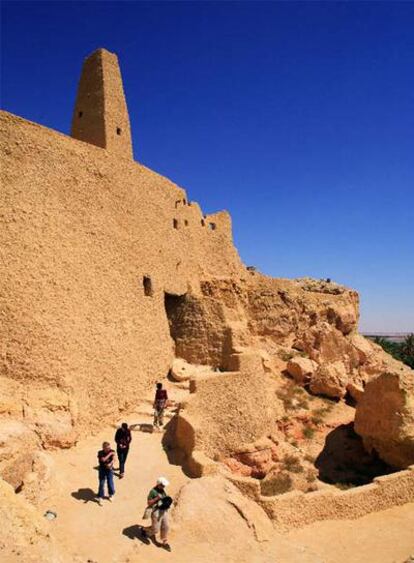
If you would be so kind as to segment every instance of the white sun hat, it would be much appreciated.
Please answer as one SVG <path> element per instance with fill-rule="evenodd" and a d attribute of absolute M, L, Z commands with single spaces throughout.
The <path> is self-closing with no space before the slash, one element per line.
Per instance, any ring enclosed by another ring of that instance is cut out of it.
<path fill-rule="evenodd" d="M 164 477 L 159 477 L 157 480 L 157 484 L 162 485 L 162 486 L 167 487 L 169 485 L 169 481 Z"/>

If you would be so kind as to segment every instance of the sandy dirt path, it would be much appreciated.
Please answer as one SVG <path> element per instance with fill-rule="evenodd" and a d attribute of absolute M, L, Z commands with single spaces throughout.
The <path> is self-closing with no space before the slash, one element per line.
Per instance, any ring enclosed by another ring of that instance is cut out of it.
<path fill-rule="evenodd" d="M 149 557 L 149 552 L 160 548 L 144 545 L 136 537 L 138 524 L 146 523 L 141 519 L 145 507 L 147 494 L 154 484 L 157 477 L 166 476 L 172 485 L 167 490 L 173 497 L 188 479 L 178 466 L 170 465 L 161 443 L 162 435 L 157 433 L 152 434 L 134 431 L 124 479 L 120 480 L 115 476 L 116 493 L 112 503 L 104 499 L 102 507 L 97 504 L 95 496 L 98 484 L 98 475 L 95 469 L 97 452 L 103 440 L 113 441 L 115 429 L 111 428 L 97 436 L 84 440 L 71 450 L 57 452 L 54 456 L 59 484 L 59 491 L 55 498 L 54 507 L 58 516 L 51 524 L 51 531 L 56 537 L 78 560 L 83 562 L 112 563 L 125 562 L 133 544 L 140 544 L 147 554 L 143 561 Z"/>

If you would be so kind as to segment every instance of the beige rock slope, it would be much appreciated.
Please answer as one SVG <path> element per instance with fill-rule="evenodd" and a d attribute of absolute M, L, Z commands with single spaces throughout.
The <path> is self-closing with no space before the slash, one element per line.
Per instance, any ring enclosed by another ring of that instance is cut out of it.
<path fill-rule="evenodd" d="M 69 563 L 70 558 L 64 554 L 62 546 L 58 547 L 50 537 L 45 522 L 34 508 L 21 497 L 15 494 L 11 486 L 0 479 L 0 519 L 1 523 L 0 542 L 0 561 L 11 563 L 51 563 Z"/>

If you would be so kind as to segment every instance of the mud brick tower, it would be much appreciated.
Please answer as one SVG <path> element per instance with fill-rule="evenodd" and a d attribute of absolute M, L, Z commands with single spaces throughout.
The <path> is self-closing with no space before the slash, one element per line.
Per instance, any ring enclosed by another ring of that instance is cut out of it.
<path fill-rule="evenodd" d="M 72 122 L 71 134 L 73 138 L 93 144 L 124 157 L 133 158 L 133 153 L 129 118 L 117 56 L 104 49 L 98 49 L 84 60 Z"/>

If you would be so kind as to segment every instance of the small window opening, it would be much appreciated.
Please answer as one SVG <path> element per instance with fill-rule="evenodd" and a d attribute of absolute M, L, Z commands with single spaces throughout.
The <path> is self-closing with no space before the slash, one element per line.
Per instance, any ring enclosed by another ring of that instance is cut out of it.
<path fill-rule="evenodd" d="M 189 224 L 188 220 L 184 220 L 185 227 L 186 226 L 190 225 Z"/>
<path fill-rule="evenodd" d="M 80 119 L 83 115 L 83 111 L 79 111 L 78 114 L 78 116 Z"/>
<path fill-rule="evenodd" d="M 147 296 L 153 296 L 153 290 L 151 278 L 147 276 L 144 276 L 143 279 L 144 295 Z"/>
<path fill-rule="evenodd" d="M 181 200 L 183 201 L 183 205 L 186 205 L 187 201 L 186 203 L 186 199 Z"/>
<path fill-rule="evenodd" d="M 178 229 L 178 221 L 177 219 L 173 219 L 173 225 L 174 229 Z"/>
<path fill-rule="evenodd" d="M 175 208 L 179 208 L 178 207 L 181 202 L 181 200 L 176 200 L 175 204 Z"/>
<path fill-rule="evenodd" d="M 121 135 L 121 128 L 117 127 L 119 128 L 116 129 L 117 135 Z"/>
<path fill-rule="evenodd" d="M 204 219 L 201 219 L 201 224 L 204 228 L 205 225 L 205 223 Z"/>
<path fill-rule="evenodd" d="M 211 222 L 209 224 L 209 228 L 214 231 L 215 229 L 216 231 L 216 224 Z"/>

